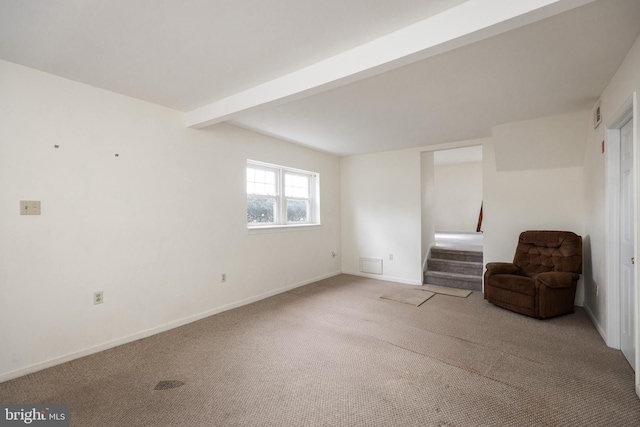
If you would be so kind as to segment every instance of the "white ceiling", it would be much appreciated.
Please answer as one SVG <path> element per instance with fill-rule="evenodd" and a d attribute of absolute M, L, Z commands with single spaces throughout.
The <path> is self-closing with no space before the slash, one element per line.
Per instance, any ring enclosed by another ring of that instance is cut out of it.
<path fill-rule="evenodd" d="M 289 140 L 343 155 L 357 154 L 459 141 L 490 136 L 491 126 L 512 122 L 590 109 L 618 67 L 640 31 L 640 0 L 611 0 L 593 3 L 533 24 L 364 80 L 297 101 L 242 116 L 235 123 Z"/>
<path fill-rule="evenodd" d="M 0 58 L 67 78 L 186 112 L 238 93 L 313 64 L 465 3 L 489 3 L 489 0 L 393 0 L 269 0 L 178 0 L 170 1 L 144 0 L 0 0 Z M 489 136 L 491 125 L 590 109 L 640 32 L 640 0 L 600 0 L 399 68 L 278 105 L 249 110 L 235 117 L 234 124 L 339 155 L 348 155 L 419 146 Z M 557 3 L 586 3 L 578 1 L 562 0 Z"/>
<path fill-rule="evenodd" d="M 64 0 L 0 0 L 0 58 L 98 87 L 125 94 L 182 111 L 190 110 L 314 63 L 411 24 L 461 3 L 466 0 L 320 0 Z"/>

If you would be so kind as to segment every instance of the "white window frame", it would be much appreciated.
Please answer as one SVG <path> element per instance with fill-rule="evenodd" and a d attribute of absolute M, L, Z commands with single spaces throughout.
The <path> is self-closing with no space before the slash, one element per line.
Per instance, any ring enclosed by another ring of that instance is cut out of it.
<path fill-rule="evenodd" d="M 246 165 L 246 169 L 251 168 L 268 171 L 272 171 L 276 173 L 276 196 L 259 196 L 262 197 L 273 197 L 276 202 L 276 208 L 274 214 L 274 222 L 262 223 L 246 223 L 249 230 L 264 229 L 290 228 L 316 226 L 320 225 L 320 208 L 319 173 L 310 171 L 268 163 L 248 159 Z M 285 174 L 303 176 L 309 179 L 309 198 L 293 197 L 285 197 Z M 291 222 L 287 220 L 287 202 L 290 200 L 298 200 L 309 201 L 309 216 L 308 221 L 299 221 Z M 247 201 L 252 196 L 247 192 Z M 247 176 L 245 172 L 245 182 Z"/>

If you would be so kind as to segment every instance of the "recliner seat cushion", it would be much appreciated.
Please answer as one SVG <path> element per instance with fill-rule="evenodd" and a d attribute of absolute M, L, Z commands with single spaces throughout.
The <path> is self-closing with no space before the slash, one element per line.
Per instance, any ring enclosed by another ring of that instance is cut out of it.
<path fill-rule="evenodd" d="M 514 292 L 531 296 L 535 296 L 535 280 L 529 277 L 504 274 L 499 274 L 491 276 L 491 286 L 512 291 Z"/>

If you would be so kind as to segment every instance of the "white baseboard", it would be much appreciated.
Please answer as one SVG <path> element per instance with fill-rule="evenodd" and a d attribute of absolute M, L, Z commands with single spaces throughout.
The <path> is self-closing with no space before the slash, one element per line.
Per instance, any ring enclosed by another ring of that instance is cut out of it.
<path fill-rule="evenodd" d="M 390 276 L 383 275 L 369 274 L 360 272 L 344 271 L 341 273 L 346 274 L 353 275 L 383 281 L 387 281 L 405 284 L 422 286 L 422 280 L 413 280 L 402 278 Z"/>
<path fill-rule="evenodd" d="M 590 307 L 586 304 L 584 304 L 583 307 L 587 313 L 593 324 L 598 332 L 601 336 L 605 343 L 606 345 L 607 341 L 607 337 L 605 332 L 597 320 Z"/>
<path fill-rule="evenodd" d="M 135 341 L 191 323 L 216 314 L 249 304 L 314 282 L 336 276 L 343 273 L 338 271 L 293 284 L 249 298 L 199 313 L 130 335 L 93 346 L 42 362 L 0 374 L 0 383 L 32 373 L 92 354 Z"/>

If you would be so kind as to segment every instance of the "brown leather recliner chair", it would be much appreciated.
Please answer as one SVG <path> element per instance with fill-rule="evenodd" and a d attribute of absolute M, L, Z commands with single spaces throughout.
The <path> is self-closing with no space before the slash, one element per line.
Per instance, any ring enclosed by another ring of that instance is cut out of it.
<path fill-rule="evenodd" d="M 520 235 L 513 263 L 487 263 L 484 278 L 484 297 L 493 304 L 521 314 L 543 319 L 573 312 L 577 282 L 582 268 L 582 238 L 574 233 L 563 231 L 524 231 Z"/>

